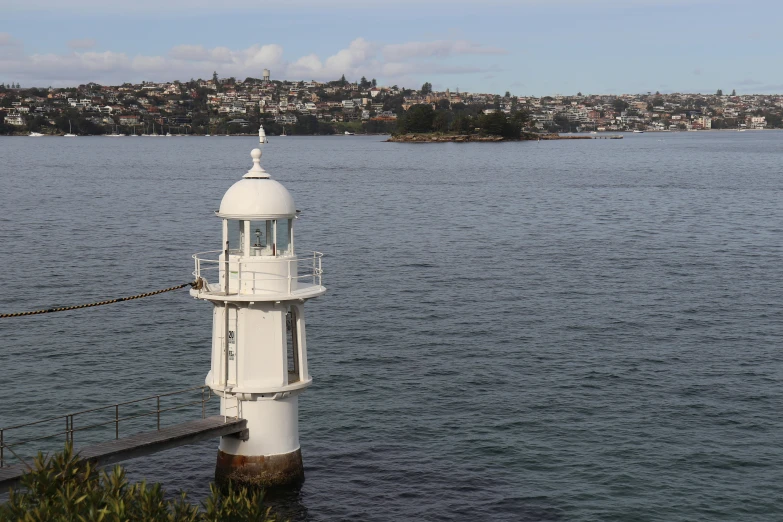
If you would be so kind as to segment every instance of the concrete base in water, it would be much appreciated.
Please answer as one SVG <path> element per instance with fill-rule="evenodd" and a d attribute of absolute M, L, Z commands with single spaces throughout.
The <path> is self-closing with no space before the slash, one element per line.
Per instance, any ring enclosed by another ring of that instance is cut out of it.
<path fill-rule="evenodd" d="M 304 481 L 303 463 L 300 448 L 293 452 L 285 454 L 266 456 L 250 456 L 234 455 L 218 450 L 215 476 L 217 485 L 226 485 L 230 480 L 233 484 L 256 487 L 270 488 L 301 485 Z"/>

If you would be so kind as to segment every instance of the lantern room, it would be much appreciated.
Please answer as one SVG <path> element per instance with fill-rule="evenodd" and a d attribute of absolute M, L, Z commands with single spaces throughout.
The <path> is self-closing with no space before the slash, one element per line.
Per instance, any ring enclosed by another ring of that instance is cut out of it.
<path fill-rule="evenodd" d="M 297 213 L 292 196 L 283 185 L 271 179 L 268 173 L 260 166 L 261 149 L 252 149 L 251 156 L 253 160 L 253 167 L 224 194 L 217 216 L 223 218 L 223 243 L 228 246 L 229 254 L 235 256 L 266 257 L 284 257 L 293 255 L 293 221 Z"/>
<path fill-rule="evenodd" d="M 321 254 L 316 252 L 303 258 L 295 255 L 294 224 L 298 212 L 290 194 L 284 186 L 275 180 L 260 166 L 261 149 L 252 149 L 251 156 L 254 165 L 241 179 L 230 187 L 223 197 L 216 215 L 222 219 L 222 249 L 196 254 L 196 277 L 207 281 L 203 288 L 210 293 L 219 293 L 224 296 L 233 295 L 257 296 L 264 295 L 275 296 L 295 294 L 299 297 L 314 297 L 313 292 L 320 293 Z"/>

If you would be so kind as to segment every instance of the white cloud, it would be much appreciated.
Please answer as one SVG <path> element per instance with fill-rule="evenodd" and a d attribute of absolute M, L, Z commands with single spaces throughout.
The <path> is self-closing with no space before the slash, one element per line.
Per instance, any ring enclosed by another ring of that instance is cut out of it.
<path fill-rule="evenodd" d="M 83 39 L 76 39 L 70 40 L 67 44 L 69 48 L 74 49 L 89 49 L 95 47 L 96 43 L 94 39 L 85 38 Z"/>
<path fill-rule="evenodd" d="M 352 71 L 359 67 L 366 64 L 376 56 L 378 46 L 361 38 L 357 38 L 350 44 L 348 48 L 340 51 L 326 60 L 325 66 L 325 70 L 334 73 L 338 71 Z"/>
<path fill-rule="evenodd" d="M 236 65 L 249 69 L 247 73 L 252 73 L 256 75 L 260 75 L 260 68 L 265 67 L 269 64 L 275 66 L 283 63 L 283 47 L 272 43 L 271 45 L 253 46 L 239 53 L 241 59 Z"/>
<path fill-rule="evenodd" d="M 160 56 L 137 56 L 132 59 L 131 66 L 132 70 L 142 72 L 146 74 L 150 74 L 162 72 L 168 70 L 169 64 L 165 58 Z"/>
<path fill-rule="evenodd" d="M 230 49 L 226 47 L 217 47 L 208 51 L 208 55 L 205 61 L 208 61 L 213 63 L 222 64 L 236 62 L 236 58 Z"/>
<path fill-rule="evenodd" d="M 346 48 L 324 58 L 312 53 L 291 61 L 285 60 L 283 48 L 278 44 L 256 45 L 238 50 L 225 47 L 207 48 L 201 45 L 177 45 L 161 56 L 133 55 L 110 51 L 99 52 L 77 49 L 67 53 L 25 54 L 21 46 L 9 47 L 15 41 L 8 35 L 0 32 L 0 45 L 5 45 L 9 52 L 0 53 L 0 69 L 11 74 L 27 85 L 72 85 L 93 81 L 106 84 L 117 84 L 127 81 L 188 79 L 192 77 L 209 78 L 215 70 L 222 77 L 232 76 L 242 79 L 249 76 L 260 77 L 262 68 L 270 68 L 275 78 L 327 80 L 337 79 L 344 73 L 348 79 L 357 79 L 362 76 L 397 83 L 419 76 L 431 80 L 434 75 L 485 73 L 496 68 L 467 66 L 456 63 L 457 57 L 474 54 L 500 54 L 506 51 L 462 40 L 451 41 L 445 40 L 384 45 L 361 38 L 354 39 Z"/>
<path fill-rule="evenodd" d="M 27 85 L 70 84 L 84 83 L 97 76 L 103 76 L 110 75 L 118 71 L 128 71 L 131 61 L 124 53 L 105 52 L 75 52 L 67 54 L 40 54 L 26 55 L 20 52 L 14 55 L 0 58 L 0 69 L 11 74 Z"/>
<path fill-rule="evenodd" d="M 195 61 L 203 61 L 207 59 L 209 55 L 208 51 L 202 45 L 181 45 L 173 47 L 169 52 L 169 56 L 175 59 Z"/>

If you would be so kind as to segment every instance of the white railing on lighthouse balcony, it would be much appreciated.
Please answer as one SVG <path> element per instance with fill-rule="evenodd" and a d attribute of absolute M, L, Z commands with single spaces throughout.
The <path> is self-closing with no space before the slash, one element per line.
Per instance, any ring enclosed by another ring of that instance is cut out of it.
<path fill-rule="evenodd" d="M 217 250 L 194 254 L 195 269 L 193 273 L 195 278 L 204 280 L 205 284 L 202 292 L 226 294 L 225 281 L 226 268 L 229 274 L 229 282 L 228 295 L 278 294 L 293 295 L 322 287 L 322 263 L 323 253 L 315 251 L 309 252 L 303 256 L 251 257 L 230 255 L 228 263 L 220 257 L 223 251 Z"/>

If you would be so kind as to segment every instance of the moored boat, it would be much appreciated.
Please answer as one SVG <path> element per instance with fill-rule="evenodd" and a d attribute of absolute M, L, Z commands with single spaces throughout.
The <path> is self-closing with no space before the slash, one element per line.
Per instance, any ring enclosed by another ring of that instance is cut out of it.
<path fill-rule="evenodd" d="M 65 134 L 64 133 L 64 137 L 77 137 L 77 135 L 73 134 L 72 131 L 71 120 L 69 120 L 69 132 Z"/>

